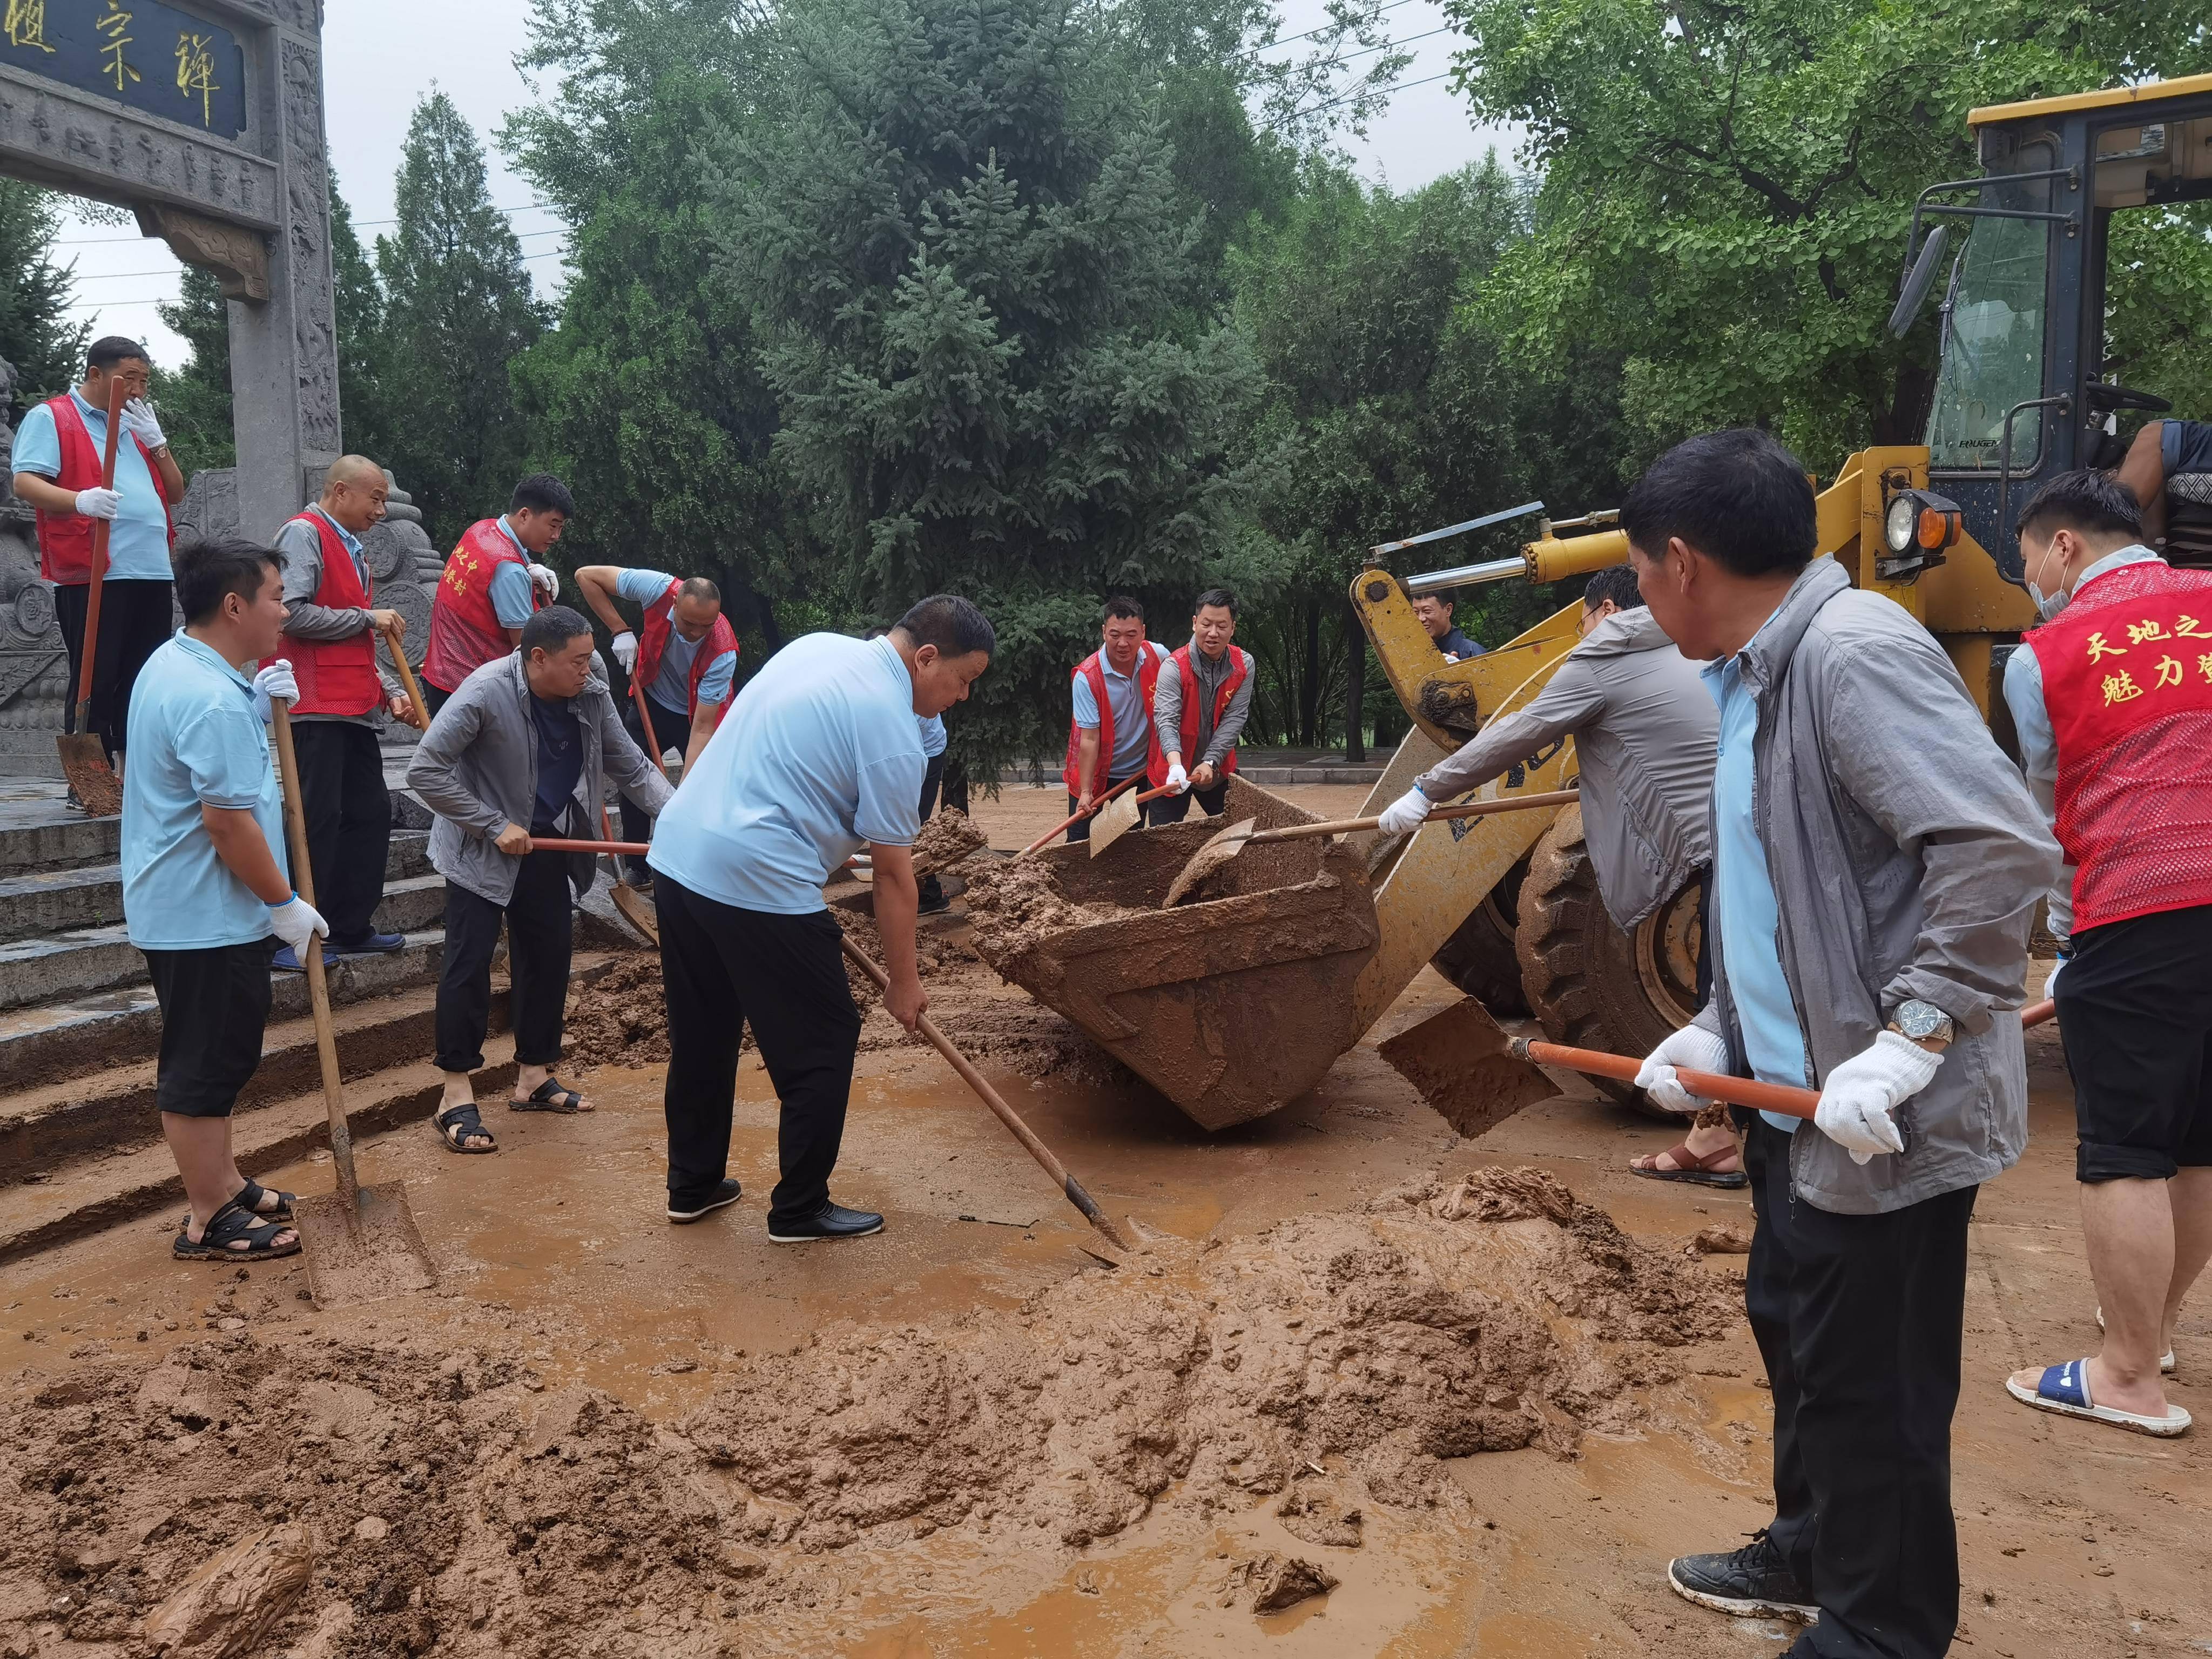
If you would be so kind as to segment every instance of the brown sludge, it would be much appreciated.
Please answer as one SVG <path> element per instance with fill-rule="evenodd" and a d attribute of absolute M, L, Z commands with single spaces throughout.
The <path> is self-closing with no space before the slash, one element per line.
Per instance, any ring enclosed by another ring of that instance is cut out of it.
<path fill-rule="evenodd" d="M 1074 928 L 1131 916 L 1152 914 L 1152 908 L 1098 902 L 1079 904 L 1066 898 L 1059 889 L 1051 866 L 1038 859 L 982 863 L 969 873 L 966 899 L 980 949 L 988 959 L 1007 960 L 1044 938 Z"/>
<path fill-rule="evenodd" d="M 1280 1611 L 1335 1589 L 1339 1580 L 1321 1565 L 1298 1558 L 1269 1553 L 1255 1559 L 1237 1563 L 1226 1577 L 1218 1605 L 1227 1607 L 1249 1592 L 1250 1609 L 1256 1614 Z"/>
<path fill-rule="evenodd" d="M 947 807 L 939 809 L 921 828 L 911 848 L 916 872 L 944 872 L 987 846 L 986 836 L 963 811 Z"/>
<path fill-rule="evenodd" d="M 251 1328 L 178 1349 L 154 1371 L 122 1359 L 24 1387 L 28 1407 L 0 1427 L 0 1580 L 75 1640 L 136 1644 L 143 1618 L 254 1528 L 294 1528 L 318 1547 L 313 1573 L 258 1644 L 270 1651 L 542 1656 L 727 1654 L 809 1585 L 818 1552 L 854 1549 L 854 1571 L 943 1527 L 991 1534 L 994 1551 L 1050 1549 L 1117 1534 L 1160 1503 L 1198 1517 L 1292 1492 L 1284 1519 L 1346 1528 L 1352 1502 L 1421 1513 L 1462 1503 L 1439 1459 L 1533 1445 L 1571 1455 L 1585 1429 L 1617 1432 L 1646 1418 L 1642 1391 L 1686 1374 L 1677 1349 L 1723 1334 L 1733 1317 L 1729 1289 L 1695 1266 L 1638 1243 L 1543 1171 L 1493 1170 L 1399 1190 L 1356 1212 L 1305 1215 L 1225 1244 L 1156 1243 L 1142 1272 L 1079 1276 L 1042 1290 L 1017 1309 L 823 1338 L 793 1353 L 719 1363 L 715 1392 L 672 1430 L 585 1386 L 549 1390 L 512 1358 L 380 1342 L 258 1341 Z M 1321 1463 L 1341 1496 L 1309 1498 Z"/>

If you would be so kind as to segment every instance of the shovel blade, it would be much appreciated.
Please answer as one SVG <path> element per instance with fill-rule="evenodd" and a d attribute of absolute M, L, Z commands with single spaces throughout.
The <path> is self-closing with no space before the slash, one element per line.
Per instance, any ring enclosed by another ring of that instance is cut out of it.
<path fill-rule="evenodd" d="M 1220 868 L 1236 858 L 1256 830 L 1256 817 L 1248 817 L 1216 834 L 1194 854 L 1170 885 L 1161 908 L 1167 910 L 1175 908 L 1190 893 Z"/>
<path fill-rule="evenodd" d="M 1134 790 L 1126 789 L 1109 801 L 1094 817 L 1089 839 L 1091 856 L 1095 859 L 1130 830 L 1137 827 L 1141 815 Z"/>
<path fill-rule="evenodd" d="M 388 1182 L 359 1188 L 357 1213 L 336 1192 L 301 1199 L 295 1205 L 295 1224 L 301 1236 L 313 1304 L 318 1310 L 355 1305 L 434 1286 L 438 1276 L 422 1241 L 402 1182 Z"/>
<path fill-rule="evenodd" d="M 1377 1052 L 1419 1090 L 1431 1106 L 1463 1137 L 1478 1137 L 1525 1107 L 1557 1096 L 1559 1090 L 1535 1065 L 1512 1054 L 1508 1036 L 1478 1000 L 1469 996 L 1380 1044 Z"/>
<path fill-rule="evenodd" d="M 617 913 L 650 942 L 657 946 L 659 941 L 656 913 L 638 891 L 618 879 L 612 890 L 612 902 Z"/>
<path fill-rule="evenodd" d="M 121 809 L 121 784 L 110 765 L 101 741 L 95 734 L 64 734 L 58 738 L 59 756 L 65 777 L 84 810 L 94 817 L 118 815 Z"/>

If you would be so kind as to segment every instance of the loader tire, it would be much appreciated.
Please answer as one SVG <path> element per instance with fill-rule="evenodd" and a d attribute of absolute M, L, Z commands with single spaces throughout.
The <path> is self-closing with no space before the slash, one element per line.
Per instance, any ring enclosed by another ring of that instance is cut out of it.
<path fill-rule="evenodd" d="M 1517 898 L 1530 861 L 1526 856 L 1506 873 L 1431 958 L 1433 967 L 1494 1014 L 1525 1017 L 1530 1011 L 1524 991 L 1516 943 Z"/>
<path fill-rule="evenodd" d="M 1533 850 L 1528 873 L 1520 890 L 1516 944 L 1528 1007 L 1552 1042 L 1641 1057 L 1696 1013 L 1698 884 L 1693 882 L 1628 933 L 1617 927 L 1601 902 L 1577 806 L 1564 809 Z M 1625 1083 L 1594 1078 L 1598 1088 L 1646 1115 L 1679 1125 L 1681 1119 L 1647 1104 L 1641 1091 Z"/>

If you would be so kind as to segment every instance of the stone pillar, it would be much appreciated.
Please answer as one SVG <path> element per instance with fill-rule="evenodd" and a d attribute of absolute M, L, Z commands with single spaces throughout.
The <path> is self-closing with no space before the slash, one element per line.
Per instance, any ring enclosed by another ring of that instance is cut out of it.
<path fill-rule="evenodd" d="M 261 34 L 258 49 L 268 55 L 258 80 L 270 160 L 279 168 L 276 231 L 270 238 L 267 301 L 233 298 L 228 304 L 234 430 L 240 463 L 236 483 L 240 529 L 255 539 L 267 538 L 313 494 L 310 486 L 342 452 L 326 155 L 319 45 L 320 0 L 276 0 L 277 27 Z"/>

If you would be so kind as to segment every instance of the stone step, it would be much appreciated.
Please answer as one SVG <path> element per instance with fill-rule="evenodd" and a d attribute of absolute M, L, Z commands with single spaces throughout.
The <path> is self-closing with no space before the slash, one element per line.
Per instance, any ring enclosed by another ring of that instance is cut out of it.
<path fill-rule="evenodd" d="M 120 862 L 112 859 L 101 862 L 67 866 L 53 865 L 0 878 L 0 942 L 46 939 L 64 932 L 99 929 L 120 921 L 122 914 Z M 428 875 L 427 832 L 399 830 L 392 836 L 386 863 L 386 884 Z M 13 1006 L 0 999 L 0 1006 Z"/>
<path fill-rule="evenodd" d="M 120 854 L 119 817 L 94 818 L 61 805 L 58 789 L 55 801 L 0 799 L 0 876 L 13 876 L 43 869 L 61 868 L 114 860 Z"/>
<path fill-rule="evenodd" d="M 76 929 L 47 936 L 13 939 L 0 945 L 0 1010 L 20 1008 L 52 1000 L 144 983 L 148 974 L 143 955 L 129 943 L 125 924 Z M 387 883 L 383 901 L 373 918 L 380 931 L 405 934 L 441 929 L 444 912 L 443 881 L 433 872 Z"/>

